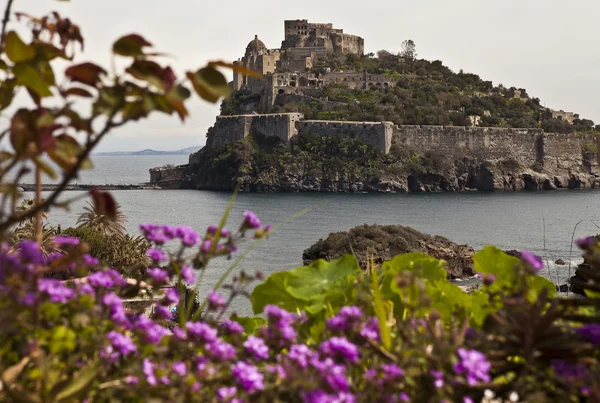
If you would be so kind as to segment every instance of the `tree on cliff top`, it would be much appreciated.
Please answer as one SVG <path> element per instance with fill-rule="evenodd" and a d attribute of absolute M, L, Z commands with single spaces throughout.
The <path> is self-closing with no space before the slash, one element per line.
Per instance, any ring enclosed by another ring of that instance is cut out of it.
<path fill-rule="evenodd" d="M 406 40 L 402 43 L 402 51 L 400 54 L 400 56 L 407 59 L 412 60 L 416 59 L 418 55 L 416 51 L 416 46 L 414 41 L 410 39 Z"/>

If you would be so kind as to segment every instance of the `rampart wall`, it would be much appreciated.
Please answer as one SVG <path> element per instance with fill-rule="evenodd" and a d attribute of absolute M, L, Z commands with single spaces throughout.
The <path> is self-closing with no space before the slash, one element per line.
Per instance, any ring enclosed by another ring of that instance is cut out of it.
<path fill-rule="evenodd" d="M 344 137 L 357 138 L 368 144 L 372 147 L 378 149 L 387 154 L 389 151 L 392 143 L 393 131 L 394 126 L 392 122 L 358 122 L 336 121 L 314 120 L 306 120 L 297 122 L 297 130 L 299 135 L 315 135 Z"/>
<path fill-rule="evenodd" d="M 424 152 L 433 151 L 452 156 L 464 156 L 468 155 L 484 159 L 499 159 L 508 157 L 513 158 L 521 163 L 534 161 L 538 158 L 539 148 L 537 144 L 539 136 L 544 132 L 540 129 L 487 128 L 481 127 L 470 128 L 454 126 L 394 126 L 394 143 L 406 147 Z"/>
<path fill-rule="evenodd" d="M 589 135 L 544 133 L 542 129 L 530 128 L 526 129 L 446 126 L 399 126 L 389 122 L 358 122 L 315 120 L 304 120 L 301 113 L 219 116 L 207 142 L 208 146 L 217 147 L 244 138 L 253 133 L 269 137 L 274 136 L 287 143 L 296 135 L 309 135 L 332 136 L 358 138 L 384 153 L 388 153 L 393 144 L 399 147 L 420 152 L 436 152 L 455 158 L 470 157 L 486 160 L 501 160 L 510 158 L 526 166 L 531 166 L 536 160 L 548 168 L 568 169 L 568 167 L 581 165 L 586 146 L 597 147 L 598 136 Z"/>

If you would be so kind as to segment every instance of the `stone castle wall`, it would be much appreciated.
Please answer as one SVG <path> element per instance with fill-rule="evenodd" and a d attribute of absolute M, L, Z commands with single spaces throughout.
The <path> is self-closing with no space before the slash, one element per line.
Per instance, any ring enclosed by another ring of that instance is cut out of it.
<path fill-rule="evenodd" d="M 471 128 L 455 126 L 448 127 L 442 126 L 394 126 L 394 144 L 423 152 L 429 152 L 433 151 L 454 157 L 469 156 L 492 160 L 510 157 L 522 163 L 534 161 L 538 158 L 538 138 L 544 131 L 540 129 L 523 129 L 475 127 Z"/>
<path fill-rule="evenodd" d="M 358 138 L 373 147 L 387 154 L 389 152 L 392 142 L 393 132 L 394 126 L 392 122 L 358 122 L 336 121 L 314 120 L 306 120 L 297 122 L 297 130 L 299 135 L 309 135 L 332 136 Z"/>
<path fill-rule="evenodd" d="M 286 143 L 297 134 L 296 123 L 302 119 L 303 115 L 299 113 L 286 113 L 282 114 L 244 115 L 222 116 L 218 116 L 212 131 L 207 140 L 207 144 L 211 147 L 216 148 L 236 141 L 244 138 L 251 134 L 257 134 L 269 137 L 274 136 L 279 138 Z"/>
<path fill-rule="evenodd" d="M 501 160 L 510 158 L 525 166 L 530 166 L 535 162 L 540 162 L 550 169 L 565 169 L 581 164 L 586 146 L 597 147 L 597 137 L 592 135 L 544 133 L 543 129 L 529 128 L 525 129 L 448 126 L 399 126 L 389 122 L 358 122 L 315 120 L 304 120 L 301 113 L 285 113 L 279 114 L 219 116 L 207 142 L 208 147 L 218 147 L 246 137 L 251 134 L 257 134 L 269 137 L 276 137 L 288 144 L 295 135 L 335 136 L 357 138 L 384 153 L 388 153 L 393 145 L 420 153 L 435 152 L 454 158 L 471 157 L 483 160 Z"/>

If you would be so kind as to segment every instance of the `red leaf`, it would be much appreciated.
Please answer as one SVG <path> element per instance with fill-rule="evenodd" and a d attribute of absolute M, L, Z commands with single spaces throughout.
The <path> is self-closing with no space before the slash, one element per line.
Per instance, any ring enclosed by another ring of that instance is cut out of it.
<path fill-rule="evenodd" d="M 95 86 L 100 80 L 101 75 L 106 74 L 106 71 L 101 67 L 91 62 L 83 63 L 71 66 L 65 70 L 65 75 L 73 81 L 78 82 L 92 86 Z"/>
<path fill-rule="evenodd" d="M 107 192 L 96 189 L 91 189 L 90 192 L 96 211 L 100 214 L 108 215 L 107 216 L 112 219 L 115 219 L 117 215 L 117 206 L 116 202 L 112 196 Z"/>
<path fill-rule="evenodd" d="M 92 94 L 88 91 L 82 88 L 76 87 L 72 87 L 63 92 L 65 97 L 70 95 L 84 97 L 88 98 L 92 97 Z"/>

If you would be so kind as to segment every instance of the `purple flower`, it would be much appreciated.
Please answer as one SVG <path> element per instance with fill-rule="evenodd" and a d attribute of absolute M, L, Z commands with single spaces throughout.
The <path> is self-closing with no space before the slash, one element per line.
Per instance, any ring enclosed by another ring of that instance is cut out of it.
<path fill-rule="evenodd" d="M 147 255 L 155 262 L 159 262 L 167 260 L 167 257 L 165 253 L 161 250 L 155 248 L 151 248 L 147 250 Z"/>
<path fill-rule="evenodd" d="M 466 395 L 463 399 L 463 403 L 474 403 L 473 399 L 471 397 L 467 396 Z"/>
<path fill-rule="evenodd" d="M 172 329 L 173 335 L 176 338 L 180 340 L 187 340 L 187 334 L 185 330 L 178 327 L 176 327 Z"/>
<path fill-rule="evenodd" d="M 102 299 L 102 303 L 109 308 L 110 315 L 112 320 L 119 324 L 128 328 L 130 325 L 126 315 L 122 300 L 113 292 L 105 295 Z"/>
<path fill-rule="evenodd" d="M 83 256 L 84 264 L 89 267 L 92 267 L 97 265 L 100 263 L 98 259 L 88 254 L 84 254 Z"/>
<path fill-rule="evenodd" d="M 178 304 L 180 299 L 180 294 L 178 289 L 174 288 L 168 288 L 165 293 L 165 301 L 169 304 Z"/>
<path fill-rule="evenodd" d="M 344 392 L 348 391 L 350 386 L 345 373 L 345 368 L 343 365 L 335 364 L 331 358 L 327 358 L 323 362 L 315 358 L 311 360 L 311 365 L 320 372 L 321 376 L 330 388 L 337 392 Z"/>
<path fill-rule="evenodd" d="M 589 342 L 593 344 L 600 344 L 600 323 L 592 323 L 590 324 L 586 324 L 576 329 L 576 333 L 580 335 L 584 339 Z"/>
<path fill-rule="evenodd" d="M 217 340 L 217 330 L 212 328 L 208 324 L 197 322 L 188 322 L 187 327 L 188 335 L 195 338 L 199 339 L 202 341 L 209 343 Z"/>
<path fill-rule="evenodd" d="M 74 246 L 79 245 L 80 241 L 78 238 L 67 236 L 55 236 L 53 239 L 54 243 L 58 245 L 59 247 L 70 246 Z"/>
<path fill-rule="evenodd" d="M 348 341 L 345 337 L 333 337 L 328 340 L 320 344 L 320 351 L 327 356 L 334 358 L 338 358 L 344 360 L 344 361 L 357 362 L 359 358 L 359 351 L 357 346 Z"/>
<path fill-rule="evenodd" d="M 206 240 L 201 243 L 200 251 L 205 254 L 211 253 L 210 252 L 212 248 L 213 242 L 212 240 L 211 240 Z"/>
<path fill-rule="evenodd" d="M 399 397 L 402 402 L 408 402 L 410 399 L 408 395 L 409 394 L 407 394 L 403 392 L 401 393 L 400 393 Z"/>
<path fill-rule="evenodd" d="M 314 390 L 307 393 L 302 396 L 302 402 L 305 403 L 354 403 L 355 401 L 354 395 L 344 392 L 335 395 L 326 393 L 322 390 L 318 389 L 319 390 Z"/>
<path fill-rule="evenodd" d="M 443 387 L 445 383 L 444 381 L 444 377 L 441 371 L 435 370 L 430 370 L 430 374 L 434 377 L 434 386 L 439 389 Z"/>
<path fill-rule="evenodd" d="M 135 324 L 136 329 L 144 333 L 146 343 L 159 344 L 163 337 L 169 335 L 170 333 L 167 329 L 161 326 L 149 318 L 142 315 L 137 320 Z"/>
<path fill-rule="evenodd" d="M 44 263 L 44 260 L 42 252 L 39 246 L 36 242 L 27 240 L 20 241 L 19 247 L 21 254 L 22 259 L 25 263 L 42 264 Z"/>
<path fill-rule="evenodd" d="M 245 228 L 256 229 L 260 229 L 261 225 L 260 219 L 256 216 L 256 214 L 251 211 L 246 211 L 243 213 L 244 221 L 242 225 Z"/>
<path fill-rule="evenodd" d="M 211 290 L 209 294 L 208 303 L 209 301 L 209 309 L 216 310 L 221 310 L 225 308 L 226 302 L 224 298 L 213 290 Z"/>
<path fill-rule="evenodd" d="M 559 377 L 567 379 L 575 379 L 584 377 L 587 373 L 587 369 L 585 365 L 581 364 L 573 364 L 567 361 L 563 360 L 557 360 L 552 362 L 552 367 L 556 375 Z"/>
<path fill-rule="evenodd" d="M 207 347 L 207 352 L 211 357 L 220 361 L 227 361 L 231 360 L 235 357 L 237 352 L 235 348 L 230 344 L 219 339 L 217 339 L 209 344 Z"/>
<path fill-rule="evenodd" d="M 246 363 L 241 361 L 232 366 L 231 372 L 236 382 L 241 386 L 249 393 L 251 394 L 258 390 L 264 389 L 264 378 L 263 374 L 258 371 L 257 367 Z"/>
<path fill-rule="evenodd" d="M 360 333 L 361 336 L 367 339 L 378 341 L 380 337 L 379 330 L 379 323 L 376 317 L 371 317 L 362 327 Z"/>
<path fill-rule="evenodd" d="M 155 364 L 150 361 L 151 360 L 145 359 L 143 361 L 143 373 L 145 374 L 147 382 L 151 385 L 153 386 L 157 384 L 157 380 L 154 372 Z"/>
<path fill-rule="evenodd" d="M 582 249 L 587 249 L 596 244 L 597 242 L 596 238 L 591 236 L 583 238 L 576 240 L 576 245 Z"/>
<path fill-rule="evenodd" d="M 27 306 L 31 306 L 35 304 L 37 299 L 37 294 L 33 292 L 29 292 L 20 298 L 19 297 L 19 302 L 24 305 Z"/>
<path fill-rule="evenodd" d="M 172 315 L 169 309 L 168 308 L 161 305 L 156 305 L 155 310 L 155 316 L 161 319 L 167 320 L 171 319 Z"/>
<path fill-rule="evenodd" d="M 139 382 L 139 378 L 138 378 L 134 376 L 128 376 L 125 378 L 125 382 L 129 385 L 137 385 Z"/>
<path fill-rule="evenodd" d="M 172 367 L 174 372 L 179 375 L 181 376 L 185 376 L 187 373 L 187 368 L 185 363 L 180 361 L 179 362 L 175 362 Z"/>
<path fill-rule="evenodd" d="M 107 336 L 110 341 L 117 351 L 118 351 L 124 356 L 128 355 L 137 351 L 137 348 L 130 337 L 119 333 L 115 331 L 110 331 Z"/>
<path fill-rule="evenodd" d="M 294 318 L 293 314 L 286 311 L 275 305 L 266 305 L 264 311 L 266 314 L 270 321 L 276 321 L 283 320 L 287 322 L 291 322 Z"/>
<path fill-rule="evenodd" d="M 404 376 L 405 372 L 401 368 L 394 364 L 385 364 L 381 366 L 382 371 L 384 375 L 384 379 L 389 381 Z"/>
<path fill-rule="evenodd" d="M 151 277 L 154 282 L 161 283 L 166 283 L 169 278 L 169 274 L 165 271 L 161 269 L 157 268 L 153 268 L 147 270 L 148 275 Z"/>
<path fill-rule="evenodd" d="M 181 275 L 182 277 L 185 282 L 189 284 L 194 284 L 196 279 L 194 269 L 190 266 L 186 265 L 182 267 Z"/>
<path fill-rule="evenodd" d="M 63 303 L 67 303 L 71 299 L 75 297 L 75 293 L 73 289 L 66 287 L 62 282 L 58 280 L 48 279 L 40 279 L 38 282 L 38 291 L 47 293 L 46 294 L 50 297 L 50 301 L 54 302 Z"/>
<path fill-rule="evenodd" d="M 543 269 L 543 263 L 542 258 L 532 253 L 527 251 L 523 251 L 520 255 L 522 261 L 528 266 L 532 268 L 536 271 Z"/>
<path fill-rule="evenodd" d="M 489 382 L 490 380 L 489 372 L 491 368 L 491 364 L 487 360 L 484 354 L 476 350 L 470 350 L 459 348 L 457 352 L 460 358 L 460 362 L 454 366 L 454 371 L 458 374 L 465 374 L 469 385 L 475 385 L 478 381 Z"/>
<path fill-rule="evenodd" d="M 224 227 L 221 231 L 221 237 L 225 238 L 229 238 L 231 235 L 231 231 L 225 228 Z"/>
<path fill-rule="evenodd" d="M 90 285 L 96 288 L 111 288 L 115 286 L 123 286 L 127 284 L 126 280 L 114 269 L 111 269 L 106 271 L 101 271 L 93 273 L 87 277 L 87 280 Z"/>
<path fill-rule="evenodd" d="M 222 330 L 223 329 L 225 333 L 230 334 L 242 334 L 244 331 L 244 329 L 240 323 L 227 319 L 229 320 L 225 320 L 221 325 Z"/>
<path fill-rule="evenodd" d="M 231 387 L 222 387 L 217 390 L 217 397 L 219 401 L 227 401 L 233 397 L 234 397 L 238 389 L 234 386 Z"/>
<path fill-rule="evenodd" d="M 316 353 L 310 349 L 307 345 L 303 344 L 295 344 L 297 345 L 292 345 L 287 356 L 290 360 L 297 364 L 301 369 L 306 369 L 310 360 L 316 357 Z"/>
<path fill-rule="evenodd" d="M 209 225 L 207 229 L 207 233 L 211 235 L 215 235 L 218 229 L 219 228 L 215 225 Z"/>
<path fill-rule="evenodd" d="M 175 230 L 175 234 L 182 242 L 186 246 L 190 247 L 194 246 L 200 242 L 200 237 L 198 233 L 188 226 L 178 226 Z"/>
<path fill-rule="evenodd" d="M 345 331 L 349 330 L 349 328 L 361 318 L 362 312 L 360 308 L 355 306 L 345 306 L 340 310 L 336 316 L 327 320 L 327 326 L 330 330 Z"/>
<path fill-rule="evenodd" d="M 252 354 L 254 359 L 257 360 L 265 359 L 269 358 L 269 348 L 265 343 L 263 339 L 250 335 L 243 345 L 250 354 Z"/>

